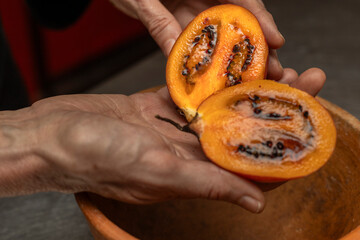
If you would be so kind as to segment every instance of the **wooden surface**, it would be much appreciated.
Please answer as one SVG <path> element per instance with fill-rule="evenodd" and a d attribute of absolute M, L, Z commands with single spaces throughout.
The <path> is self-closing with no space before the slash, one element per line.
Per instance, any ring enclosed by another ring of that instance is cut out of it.
<path fill-rule="evenodd" d="M 125 231 L 140 239 L 166 239 L 179 240 L 188 239 L 207 240 L 211 239 L 258 240 L 303 240 L 310 239 L 322 240 L 339 239 L 360 225 L 360 122 L 353 116 L 334 105 L 322 99 L 318 99 L 332 114 L 337 130 L 337 144 L 333 155 L 327 164 L 319 171 L 307 177 L 287 182 L 278 188 L 266 193 L 267 205 L 264 212 L 258 215 L 249 213 L 237 206 L 228 203 L 204 200 L 179 200 L 150 205 L 142 206 L 127 204 L 103 198 L 93 194 L 83 193 L 76 197 L 90 224 L 100 232 L 105 231 L 108 236 L 111 228 L 116 225 Z M 104 239 L 135 239 L 128 236 L 115 234 Z M 99 217 L 104 221 L 104 215 L 109 219 L 99 225 Z M 352 240 L 358 239 L 355 233 L 355 238 L 350 237 L 345 239 Z M 96 211 L 96 215 L 90 211 Z M 95 235 L 95 239 L 101 239 Z"/>

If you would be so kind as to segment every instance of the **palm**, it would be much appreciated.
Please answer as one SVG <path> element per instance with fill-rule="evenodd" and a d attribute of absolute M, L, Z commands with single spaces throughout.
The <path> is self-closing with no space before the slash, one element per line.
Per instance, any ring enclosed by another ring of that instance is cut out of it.
<path fill-rule="evenodd" d="M 77 119 L 77 123 L 93 118 L 95 123 L 101 121 L 100 125 L 108 126 L 111 125 L 115 129 L 118 122 L 123 122 L 136 129 L 136 134 L 141 140 L 139 144 L 152 147 L 168 153 L 175 154 L 180 157 L 188 159 L 206 159 L 202 152 L 198 141 L 196 137 L 190 134 L 182 132 L 169 124 L 154 118 L 157 114 L 174 120 L 185 125 L 185 121 L 176 113 L 176 108 L 171 99 L 166 88 L 163 88 L 157 92 L 135 94 L 129 97 L 122 95 L 76 95 L 60 96 L 44 100 L 35 104 L 37 111 L 48 117 L 63 117 L 64 111 L 68 113 L 69 118 Z M 89 131 L 101 131 L 96 134 L 105 136 L 109 134 L 99 126 L 95 130 L 92 126 L 88 126 Z M 91 125 L 90 121 L 86 121 L 88 125 Z M 74 128 L 70 124 L 67 128 Z M 48 114 L 52 112 L 56 114 Z M 132 134 L 132 137 L 137 137 Z"/>

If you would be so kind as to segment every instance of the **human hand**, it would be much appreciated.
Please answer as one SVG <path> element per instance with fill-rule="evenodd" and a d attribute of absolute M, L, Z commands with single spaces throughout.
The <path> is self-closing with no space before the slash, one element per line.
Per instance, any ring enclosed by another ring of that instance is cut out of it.
<path fill-rule="evenodd" d="M 131 17 L 141 20 L 148 30 L 151 35 L 158 44 L 166 56 L 168 56 L 174 43 L 184 27 L 201 12 L 215 5 L 229 3 L 241 6 L 252 12 L 257 18 L 261 26 L 270 49 L 269 53 L 267 78 L 292 85 L 296 87 L 304 87 L 312 93 L 316 93 L 325 82 L 326 77 L 323 71 L 317 68 L 313 68 L 305 72 L 299 76 L 295 70 L 290 68 L 283 69 L 277 56 L 276 49 L 282 47 L 285 41 L 278 29 L 272 16 L 266 9 L 261 0 L 161 0 L 110 0 L 115 6 Z"/>
<path fill-rule="evenodd" d="M 229 201 L 240 205 L 254 212 L 260 211 L 264 205 L 263 195 L 255 185 L 208 162 L 202 152 L 197 139 L 193 136 L 179 131 L 170 125 L 154 118 L 156 113 L 186 124 L 177 114 L 167 91 L 164 87 L 158 93 L 136 94 L 129 97 L 118 95 L 79 95 L 54 97 L 37 102 L 32 107 L 16 111 L 8 111 L 0 112 L 0 196 L 10 196 L 45 191 L 57 191 L 68 192 L 91 191 L 107 197 L 134 203 L 150 203 L 172 198 L 190 198 L 199 197 Z M 315 88 L 309 88 L 305 85 L 296 86 L 314 95 L 323 86 L 318 81 Z M 263 190 L 273 188 L 274 185 L 256 184 Z M 248 200 L 243 196 L 249 196 L 261 202 Z"/>
<path fill-rule="evenodd" d="M 25 189 L 26 193 L 41 191 L 53 191 L 70 192 L 89 191 L 111 198 L 130 203 L 145 204 L 176 198 L 204 198 L 228 201 L 239 205 L 253 212 L 260 212 L 264 206 L 264 198 L 260 189 L 254 184 L 218 167 L 207 160 L 202 151 L 196 137 L 179 131 L 172 126 L 155 118 L 156 113 L 178 121 L 183 121 L 177 114 L 166 88 L 156 93 L 136 94 L 129 97 L 121 95 L 84 95 L 62 96 L 41 100 L 29 108 L 14 112 L 18 115 L 11 118 L 22 117 L 20 130 L 7 132 L 3 135 L 14 137 L 16 145 L 7 145 L 8 153 L 12 156 L 22 156 L 22 163 L 17 166 L 17 177 L 13 175 L 11 183 L 21 180 L 17 187 Z M 9 186 L 3 178 L 6 174 L 0 176 L 0 196 L 5 187 L 9 194 Z M 16 189 L 13 189 L 12 195 L 16 194 Z M 18 147 L 25 142 L 26 146 Z"/>

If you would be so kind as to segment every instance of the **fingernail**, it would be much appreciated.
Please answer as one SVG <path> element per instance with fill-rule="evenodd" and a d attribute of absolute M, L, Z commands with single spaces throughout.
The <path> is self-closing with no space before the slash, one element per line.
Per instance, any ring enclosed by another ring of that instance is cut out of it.
<path fill-rule="evenodd" d="M 261 211 L 263 207 L 260 201 L 257 200 L 249 196 L 243 196 L 239 201 L 239 205 L 248 210 L 252 212 L 253 213 L 257 213 L 261 212 Z"/>
<path fill-rule="evenodd" d="M 283 40 L 284 44 L 285 43 L 285 39 L 283 35 L 282 36 L 281 32 L 279 32 L 280 35 Z"/>
<path fill-rule="evenodd" d="M 169 39 L 167 43 L 166 44 L 166 49 L 167 53 L 166 51 L 166 55 L 167 57 L 170 53 L 172 49 L 175 42 L 175 39 Z"/>

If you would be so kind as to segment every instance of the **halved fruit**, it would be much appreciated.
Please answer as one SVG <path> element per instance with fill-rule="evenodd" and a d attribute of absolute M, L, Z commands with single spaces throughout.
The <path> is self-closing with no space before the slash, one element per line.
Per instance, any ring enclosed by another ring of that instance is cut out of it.
<path fill-rule="evenodd" d="M 213 7 L 199 14 L 186 28 L 179 37 L 174 46 L 168 59 L 166 73 L 167 85 L 172 98 L 175 103 L 185 114 L 188 121 L 193 118 L 199 105 L 209 96 L 221 89 L 248 81 L 264 79 L 266 72 L 266 65 L 268 54 L 268 47 L 264 36 L 260 26 L 256 18 L 248 10 L 235 5 L 227 4 Z"/>
<path fill-rule="evenodd" d="M 197 133 L 204 152 L 208 158 L 221 167 L 250 179 L 266 182 L 272 182 L 288 180 L 305 176 L 317 170 L 326 163 L 334 150 L 336 139 L 336 130 L 331 117 L 325 109 L 319 104 L 315 98 L 304 92 L 286 85 L 267 80 L 256 80 L 222 90 L 206 99 L 199 107 L 196 116 L 188 126 Z"/>

